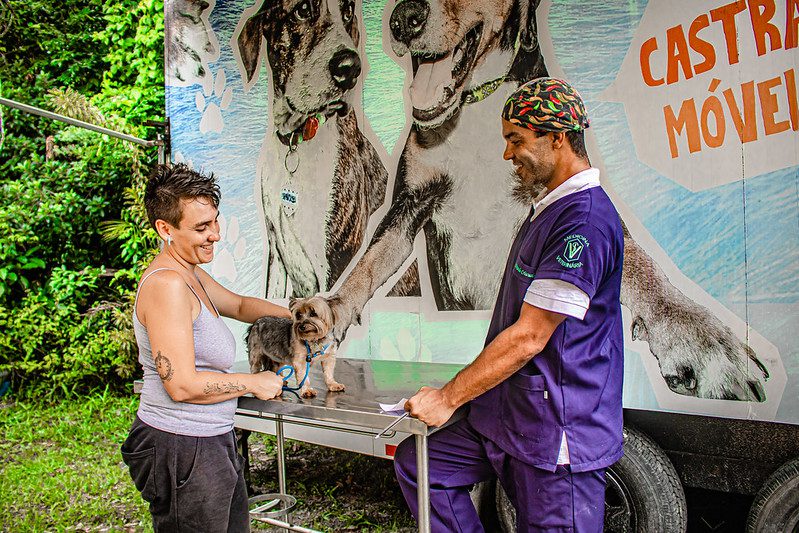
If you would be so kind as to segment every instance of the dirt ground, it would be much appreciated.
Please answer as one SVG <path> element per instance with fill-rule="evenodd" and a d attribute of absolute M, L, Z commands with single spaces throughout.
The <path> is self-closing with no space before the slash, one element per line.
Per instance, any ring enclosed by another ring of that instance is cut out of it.
<path fill-rule="evenodd" d="M 417 531 L 416 524 L 408 510 L 394 476 L 393 463 L 388 460 L 317 446 L 292 441 L 288 441 L 286 449 L 287 492 L 297 498 L 297 505 L 289 514 L 291 523 L 325 531 L 386 531 L 408 533 Z M 252 435 L 250 439 L 250 496 L 278 492 L 276 455 L 271 443 Z M 273 528 L 266 527 L 255 531 L 279 531 Z"/>

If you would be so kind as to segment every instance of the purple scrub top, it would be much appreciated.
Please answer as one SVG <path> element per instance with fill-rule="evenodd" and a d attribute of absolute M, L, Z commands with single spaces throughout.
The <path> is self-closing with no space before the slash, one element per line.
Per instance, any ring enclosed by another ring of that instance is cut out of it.
<path fill-rule="evenodd" d="M 519 231 L 511 249 L 486 341 L 490 343 L 499 333 L 518 320 L 527 289 L 534 278 L 562 280 L 573 284 L 590 296 L 590 306 L 583 320 L 568 316 L 556 329 L 544 349 L 515 374 L 471 402 L 469 420 L 475 429 L 515 458 L 542 469 L 555 472 L 562 434 L 565 430 L 572 472 L 582 472 L 608 467 L 622 456 L 622 424 L 623 337 L 620 295 L 624 243 L 621 222 L 615 207 L 600 186 L 570 194 L 553 202 L 533 220 L 528 216 Z"/>

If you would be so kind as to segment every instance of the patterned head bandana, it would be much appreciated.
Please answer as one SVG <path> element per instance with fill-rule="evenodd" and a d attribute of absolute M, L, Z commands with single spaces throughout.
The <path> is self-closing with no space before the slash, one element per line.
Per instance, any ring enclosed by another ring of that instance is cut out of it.
<path fill-rule="evenodd" d="M 565 82 L 554 78 L 538 78 L 528 82 L 517 89 L 507 100 L 502 112 L 502 118 L 515 125 L 534 130 L 539 130 L 552 132 L 573 131 L 581 131 L 589 127 L 589 120 L 582 99 L 577 91 Z"/>

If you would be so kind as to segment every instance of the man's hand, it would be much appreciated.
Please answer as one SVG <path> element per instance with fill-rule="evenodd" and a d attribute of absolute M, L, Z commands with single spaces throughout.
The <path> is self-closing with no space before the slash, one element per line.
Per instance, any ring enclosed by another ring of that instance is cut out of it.
<path fill-rule="evenodd" d="M 457 408 L 457 406 L 451 406 L 442 390 L 430 387 L 422 387 L 415 395 L 406 402 L 405 406 L 405 410 L 409 411 L 412 416 L 424 422 L 429 426 L 436 427 L 440 426 L 448 421 Z"/>

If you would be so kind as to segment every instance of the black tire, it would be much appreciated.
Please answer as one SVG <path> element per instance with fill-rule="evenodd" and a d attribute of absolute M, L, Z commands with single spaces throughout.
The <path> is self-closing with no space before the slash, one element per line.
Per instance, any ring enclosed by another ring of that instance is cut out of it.
<path fill-rule="evenodd" d="M 687 529 L 687 506 L 683 489 L 675 469 L 664 453 L 650 438 L 633 428 L 624 427 L 624 456 L 606 471 L 607 485 L 605 507 L 605 531 L 609 533 L 684 533 Z M 515 532 L 515 510 L 502 489 L 498 484 L 497 497 L 497 511 L 504 532 Z"/>
<path fill-rule="evenodd" d="M 746 531 L 753 533 L 799 533 L 799 457 L 784 464 L 767 479 L 755 498 L 748 516 Z"/>
<path fill-rule="evenodd" d="M 608 469 L 605 510 L 605 531 L 631 533 L 658 531 L 664 533 L 684 533 L 687 529 L 687 504 L 682 486 L 676 471 L 666 455 L 652 439 L 632 427 L 624 427 L 624 456 Z"/>

